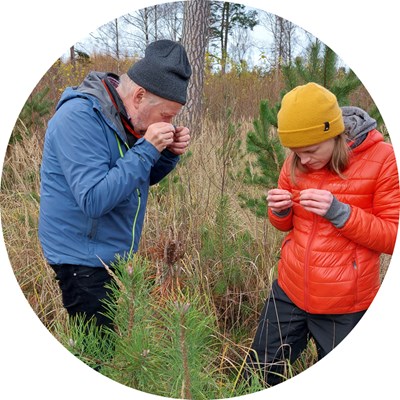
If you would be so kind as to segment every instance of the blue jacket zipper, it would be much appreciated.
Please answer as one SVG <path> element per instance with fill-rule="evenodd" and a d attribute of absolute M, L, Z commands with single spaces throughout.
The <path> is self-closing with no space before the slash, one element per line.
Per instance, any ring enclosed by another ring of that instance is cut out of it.
<path fill-rule="evenodd" d="M 132 240 L 130 249 L 128 255 L 128 259 L 132 258 L 133 253 L 134 249 L 135 239 L 135 231 L 137 220 L 141 207 L 141 193 L 138 187 L 136 190 L 138 198 L 138 205 L 134 218 L 132 226 Z M 116 132 L 115 135 L 117 141 L 119 152 L 122 159 L 124 155 L 119 138 Z M 129 150 L 129 148 L 128 144 L 124 142 L 124 144 Z"/>

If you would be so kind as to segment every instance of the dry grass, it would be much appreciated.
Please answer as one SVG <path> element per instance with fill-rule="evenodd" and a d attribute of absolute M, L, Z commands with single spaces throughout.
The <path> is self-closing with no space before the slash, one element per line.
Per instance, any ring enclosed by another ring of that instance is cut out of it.
<path fill-rule="evenodd" d="M 53 278 L 53 274 L 43 259 L 37 233 L 39 205 L 39 167 L 41 160 L 41 152 L 42 144 L 37 135 L 33 135 L 20 142 L 9 146 L 4 164 L 2 179 L 2 188 L 0 196 L 1 206 L 1 214 L 4 237 L 9 258 L 17 279 L 25 296 L 35 312 L 44 324 L 49 328 L 54 320 L 62 318 L 66 314 L 62 307 L 59 290 Z"/>

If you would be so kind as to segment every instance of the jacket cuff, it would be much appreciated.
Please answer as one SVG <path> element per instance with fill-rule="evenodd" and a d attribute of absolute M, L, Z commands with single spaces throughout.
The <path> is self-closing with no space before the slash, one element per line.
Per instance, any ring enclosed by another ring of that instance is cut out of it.
<path fill-rule="evenodd" d="M 151 157 L 156 163 L 161 156 L 161 154 L 153 144 L 148 141 L 144 138 L 140 138 L 135 144 L 134 148 L 135 147 L 139 148 L 139 146 L 145 149 L 145 153 Z"/>
<path fill-rule="evenodd" d="M 333 200 L 331 205 L 327 212 L 323 217 L 329 221 L 337 228 L 342 228 L 350 217 L 351 208 L 348 204 L 340 202 L 334 195 Z"/>
<path fill-rule="evenodd" d="M 160 153 L 170 159 L 180 159 L 180 156 L 172 152 L 168 149 L 167 148 L 165 149 Z"/>
<path fill-rule="evenodd" d="M 272 213 L 278 217 L 283 218 L 289 215 L 291 211 L 291 207 L 290 207 L 286 209 L 278 212 L 272 211 Z"/>

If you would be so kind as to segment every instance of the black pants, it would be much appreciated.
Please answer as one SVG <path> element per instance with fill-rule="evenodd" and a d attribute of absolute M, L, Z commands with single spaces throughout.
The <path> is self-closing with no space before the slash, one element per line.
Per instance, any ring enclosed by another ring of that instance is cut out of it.
<path fill-rule="evenodd" d="M 292 364 L 307 346 L 308 340 L 312 337 L 316 344 L 319 360 L 339 344 L 356 325 L 366 311 L 348 314 L 309 314 L 295 306 L 279 286 L 277 281 L 273 281 L 272 291 L 263 308 L 254 340 L 252 345 L 252 349 L 246 361 L 249 369 L 260 372 L 266 385 L 273 386 L 283 381 L 288 359 Z"/>
<path fill-rule="evenodd" d="M 105 286 L 111 282 L 112 278 L 105 268 L 101 267 L 89 267 L 65 264 L 60 265 L 50 265 L 56 274 L 56 280 L 58 281 L 62 294 L 63 304 L 71 317 L 80 314 L 87 320 L 94 318 L 97 326 L 107 326 L 112 328 L 112 321 L 104 313 L 106 309 L 103 301 L 107 298 L 112 299 L 112 295 L 111 290 Z"/>

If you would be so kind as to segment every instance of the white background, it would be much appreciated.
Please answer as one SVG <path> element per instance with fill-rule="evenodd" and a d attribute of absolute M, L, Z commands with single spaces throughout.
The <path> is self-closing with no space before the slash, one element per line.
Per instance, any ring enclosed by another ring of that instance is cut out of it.
<path fill-rule="evenodd" d="M 87 0 L 51 1 L 15 1 L 1 3 L 0 10 L 1 48 L 0 99 L 1 164 L 10 134 L 22 106 L 38 81 L 57 58 L 68 50 L 70 46 L 85 37 L 99 26 L 136 8 L 152 4 L 148 1 L 135 2 L 126 0 L 107 2 Z M 400 150 L 399 135 L 400 95 L 398 54 L 399 20 L 395 1 L 372 2 L 368 1 L 275 0 L 249 1 L 241 2 L 277 14 L 306 29 L 332 48 L 354 71 L 363 82 L 381 111 L 398 155 Z M 109 380 L 87 367 L 66 351 L 50 334 L 35 315 L 22 294 L 11 269 L 3 241 L 1 239 L 0 294 L 0 369 L 1 373 L 0 398 L 6 399 L 37 398 L 44 399 L 129 399 L 138 394 L 131 389 Z M 400 287 L 399 250 L 397 246 L 392 262 L 381 290 L 364 318 L 343 343 L 315 366 L 288 382 L 249 397 L 254 398 L 287 399 L 290 394 L 297 399 L 334 399 L 341 398 L 376 399 L 383 396 L 387 399 L 399 398 L 399 372 L 398 363 L 400 358 L 399 331 Z M 140 393 L 142 397 L 154 397 Z"/>

